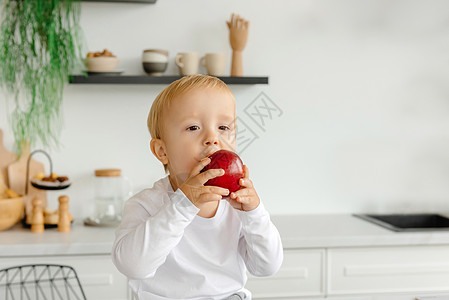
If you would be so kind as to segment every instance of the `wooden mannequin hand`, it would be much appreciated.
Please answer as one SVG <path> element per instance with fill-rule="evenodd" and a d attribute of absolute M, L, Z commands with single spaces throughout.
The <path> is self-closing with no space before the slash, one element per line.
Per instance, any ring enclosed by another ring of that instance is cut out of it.
<path fill-rule="evenodd" d="M 242 51 L 245 47 L 247 42 L 248 36 L 249 21 L 246 21 L 238 15 L 232 14 L 230 22 L 226 22 L 230 31 L 230 38 L 231 48 L 235 51 Z"/>

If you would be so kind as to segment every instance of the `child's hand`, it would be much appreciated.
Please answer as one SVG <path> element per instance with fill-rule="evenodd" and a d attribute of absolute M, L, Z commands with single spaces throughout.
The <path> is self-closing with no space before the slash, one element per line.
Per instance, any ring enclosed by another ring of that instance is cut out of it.
<path fill-rule="evenodd" d="M 229 190 L 224 188 L 213 186 L 204 186 L 205 183 L 210 179 L 221 176 L 225 173 L 223 169 L 210 169 L 200 174 L 200 172 L 206 165 L 210 163 L 211 159 L 209 158 L 205 158 L 200 161 L 198 165 L 193 168 L 187 179 L 180 187 L 182 191 L 187 197 L 196 207 L 200 208 L 202 203 L 217 201 L 219 201 L 223 198 L 221 197 L 229 194 Z"/>
<path fill-rule="evenodd" d="M 230 194 L 230 198 L 228 200 L 231 205 L 236 209 L 244 211 L 250 211 L 258 207 L 260 200 L 255 190 L 252 182 L 249 178 L 249 171 L 248 167 L 244 164 L 244 177 L 239 180 L 239 183 L 242 188 L 239 190 Z"/>

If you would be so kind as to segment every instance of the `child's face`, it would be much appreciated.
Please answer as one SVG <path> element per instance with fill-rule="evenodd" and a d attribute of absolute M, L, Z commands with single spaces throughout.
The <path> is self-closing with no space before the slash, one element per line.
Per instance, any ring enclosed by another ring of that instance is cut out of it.
<path fill-rule="evenodd" d="M 169 109 L 164 114 L 163 140 L 165 144 L 168 161 L 168 168 L 173 179 L 185 181 L 194 166 L 203 158 L 221 149 L 235 151 L 235 101 L 233 96 L 228 92 L 215 88 L 196 88 L 186 93 L 174 98 Z"/>

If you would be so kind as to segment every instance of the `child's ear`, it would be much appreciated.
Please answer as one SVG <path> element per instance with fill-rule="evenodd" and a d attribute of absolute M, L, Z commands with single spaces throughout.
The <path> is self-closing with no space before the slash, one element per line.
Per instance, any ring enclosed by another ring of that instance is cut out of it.
<path fill-rule="evenodd" d="M 157 139 L 153 138 L 150 142 L 150 148 L 152 152 L 160 162 L 164 165 L 168 164 L 168 159 L 165 148 L 165 144 L 161 139 Z"/>

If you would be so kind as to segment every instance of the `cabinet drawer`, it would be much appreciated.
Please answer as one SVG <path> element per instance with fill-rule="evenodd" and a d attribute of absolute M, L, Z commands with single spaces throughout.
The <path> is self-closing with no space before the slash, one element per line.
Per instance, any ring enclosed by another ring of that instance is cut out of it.
<path fill-rule="evenodd" d="M 284 261 L 279 271 L 274 276 L 266 277 L 255 277 L 248 274 L 248 281 L 245 287 L 252 292 L 254 299 L 266 299 L 268 298 L 277 299 L 284 297 L 316 296 L 324 294 L 323 283 L 324 276 L 323 275 L 325 250 L 284 250 Z"/>
<path fill-rule="evenodd" d="M 335 249 L 328 250 L 328 290 L 330 295 L 341 294 L 380 293 L 442 291 L 449 291 L 449 246 L 423 246 L 421 247 L 391 247 L 369 248 Z"/>
<path fill-rule="evenodd" d="M 93 256 L 54 256 L 48 257 L 44 256 L 30 257 L 24 257 L 0 258 L 0 269 L 18 265 L 31 264 L 59 264 L 72 266 L 77 273 L 84 291 L 86 295 L 87 299 L 123 300 L 127 299 L 127 278 L 117 271 L 111 260 L 110 256 L 105 255 Z"/>

